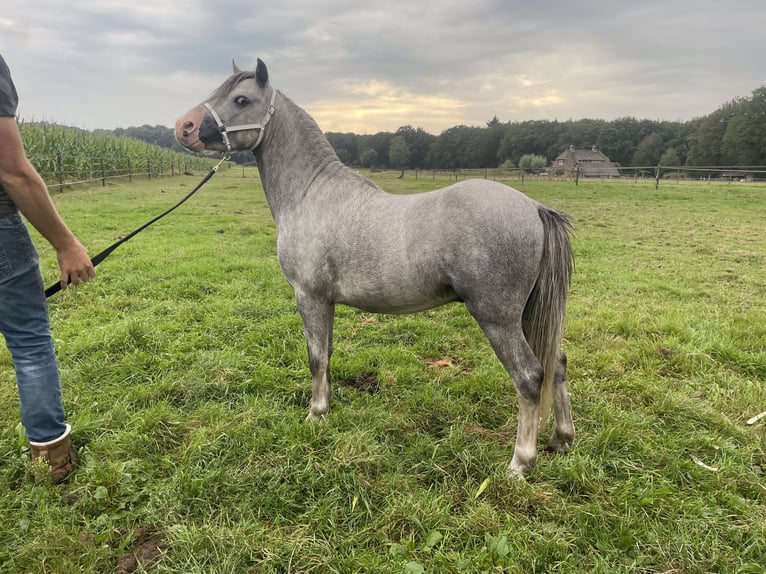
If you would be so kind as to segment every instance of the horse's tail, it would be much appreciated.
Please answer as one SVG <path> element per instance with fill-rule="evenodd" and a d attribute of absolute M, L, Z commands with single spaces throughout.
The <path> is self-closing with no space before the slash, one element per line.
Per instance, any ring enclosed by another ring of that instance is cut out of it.
<path fill-rule="evenodd" d="M 544 369 L 544 373 L 540 404 L 540 421 L 542 426 L 547 422 L 550 412 L 554 376 L 557 366 L 562 342 L 567 298 L 574 262 L 570 239 L 572 225 L 567 215 L 561 212 L 541 205 L 538 209 L 538 214 L 543 224 L 544 233 L 543 249 L 538 278 L 525 307 L 523 321 L 525 335 L 532 351 Z"/>

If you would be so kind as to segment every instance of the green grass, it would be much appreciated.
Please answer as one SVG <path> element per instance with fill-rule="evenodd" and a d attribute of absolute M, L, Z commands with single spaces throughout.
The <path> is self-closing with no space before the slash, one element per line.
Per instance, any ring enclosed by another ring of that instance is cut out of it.
<path fill-rule="evenodd" d="M 749 427 L 746 419 L 766 409 L 766 233 L 766 187 L 748 184 L 664 184 L 655 192 L 652 182 L 511 182 L 532 196 L 571 214 L 576 224 L 576 265 L 565 337 L 578 442 L 567 457 L 543 454 L 526 483 L 505 478 L 515 435 L 517 404 L 514 388 L 474 321 L 459 304 L 409 316 L 379 316 L 338 308 L 332 369 L 336 385 L 330 416 L 320 424 L 306 423 L 310 383 L 301 325 L 292 296 L 276 261 L 274 227 L 255 174 L 225 169 L 184 206 L 116 251 L 100 268 L 97 281 L 53 297 L 50 312 L 61 365 L 65 403 L 83 465 L 66 485 L 34 484 L 25 444 L 17 432 L 18 409 L 10 358 L 0 350 L 0 572 L 114 572 L 131 553 L 147 553 L 140 571 L 193 573 L 292 572 L 713 572 L 756 573 L 766 564 L 766 419 Z M 174 203 L 199 181 L 195 176 L 70 191 L 54 198 L 63 215 L 93 254 Z M 371 175 L 390 190 L 408 194 L 449 183 L 427 175 L 417 180 L 390 172 Z M 51 250 L 37 237 L 47 284 L 56 281 L 56 269 Z M 377 392 L 362 392 L 338 383 L 366 377 L 379 385 Z"/>

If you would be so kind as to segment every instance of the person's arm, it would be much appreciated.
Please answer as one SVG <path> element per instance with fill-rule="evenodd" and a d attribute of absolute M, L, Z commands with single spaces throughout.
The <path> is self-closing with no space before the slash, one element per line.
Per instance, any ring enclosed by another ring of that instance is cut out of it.
<path fill-rule="evenodd" d="M 81 282 L 86 282 L 95 276 L 95 270 L 86 250 L 66 225 L 58 213 L 51 199 L 44 181 L 26 157 L 22 140 L 15 117 L 0 117 L 0 183 L 13 202 L 25 217 L 55 249 L 61 273 L 60 279 L 62 288 L 66 288 L 69 279 L 75 286 Z"/>

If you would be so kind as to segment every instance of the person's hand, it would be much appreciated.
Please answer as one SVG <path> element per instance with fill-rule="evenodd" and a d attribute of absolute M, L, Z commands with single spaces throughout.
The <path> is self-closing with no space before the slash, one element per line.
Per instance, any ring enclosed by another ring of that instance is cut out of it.
<path fill-rule="evenodd" d="M 65 290 L 69 282 L 75 285 L 86 282 L 97 275 L 87 251 L 80 242 L 76 240 L 57 252 L 57 257 L 61 273 L 60 278 L 61 287 Z"/>

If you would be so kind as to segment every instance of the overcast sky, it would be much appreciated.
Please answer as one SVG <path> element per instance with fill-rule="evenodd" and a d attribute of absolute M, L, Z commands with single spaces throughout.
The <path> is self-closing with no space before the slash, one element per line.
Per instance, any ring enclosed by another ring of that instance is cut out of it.
<path fill-rule="evenodd" d="M 232 58 L 242 69 L 253 69 L 259 57 L 267 63 L 272 84 L 313 115 L 323 130 L 374 134 L 409 124 L 435 134 L 455 125 L 483 125 L 495 115 L 502 121 L 635 117 L 642 119 L 687 120 L 708 114 L 735 97 L 746 96 L 766 82 L 765 0 L 643 0 L 636 2 L 609 0 L 478 0 L 444 1 L 422 0 L 220 0 L 3 0 L 0 12 L 0 50 L 11 69 L 21 99 L 19 114 L 25 121 L 44 120 L 90 129 L 162 124 L 171 127 L 179 115 L 202 100 L 230 74 Z"/>

